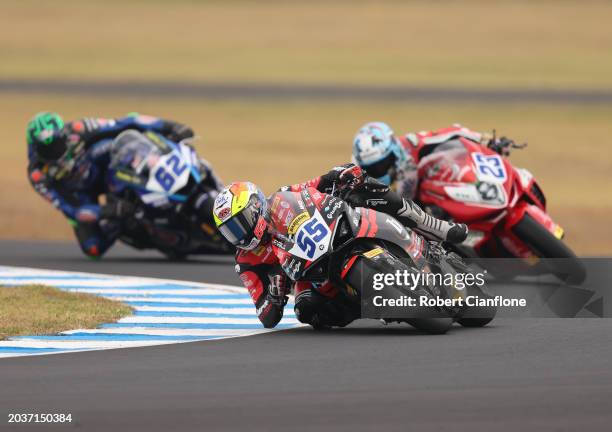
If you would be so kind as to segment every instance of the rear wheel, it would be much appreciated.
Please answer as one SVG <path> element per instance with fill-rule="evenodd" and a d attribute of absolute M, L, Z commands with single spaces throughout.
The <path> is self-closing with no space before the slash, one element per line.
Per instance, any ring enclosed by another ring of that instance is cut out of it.
<path fill-rule="evenodd" d="M 586 270 L 582 262 L 566 244 L 557 238 L 526 212 L 523 217 L 512 229 L 513 233 L 536 253 L 540 258 L 550 258 L 550 260 L 546 260 L 546 267 L 556 276 L 560 279 L 569 283 L 576 284 L 581 284 L 586 279 Z"/>

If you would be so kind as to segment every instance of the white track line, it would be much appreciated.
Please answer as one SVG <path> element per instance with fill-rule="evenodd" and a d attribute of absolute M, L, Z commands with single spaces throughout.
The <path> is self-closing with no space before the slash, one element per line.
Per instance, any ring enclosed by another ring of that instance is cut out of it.
<path fill-rule="evenodd" d="M 168 317 L 164 316 L 160 317 L 138 316 L 129 316 L 119 320 L 118 323 L 135 323 L 150 324 L 154 323 L 165 324 L 223 324 L 246 325 L 261 324 L 258 318 L 236 318 L 214 317 L 207 318 L 199 317 Z M 289 318 L 283 318 L 282 324 L 300 324 L 296 319 L 288 317 Z"/>
<path fill-rule="evenodd" d="M 197 313 L 223 314 L 226 315 L 251 315 L 256 318 L 256 312 L 254 307 L 236 308 L 190 307 L 174 307 L 152 306 L 132 306 L 134 310 L 145 312 L 162 312 Z M 284 316 L 292 316 L 295 314 L 286 310 Z"/>
<path fill-rule="evenodd" d="M 127 341 L 109 341 L 95 340 L 73 341 L 62 341 L 44 340 L 33 338 L 21 338 L 17 340 L 2 341 L 2 347 L 11 347 L 34 348 L 38 349 L 42 348 L 65 349 L 98 349 L 123 348 L 177 343 L 186 342 L 183 340 L 153 340 L 147 341 L 143 340 Z"/>
<path fill-rule="evenodd" d="M 169 307 L 147 306 L 133 306 L 133 309 L 137 311 L 150 312 L 173 312 L 196 313 L 226 314 L 231 315 L 251 315 L 256 317 L 256 312 L 253 307 L 249 308 L 222 308 L 200 307 Z"/>
<path fill-rule="evenodd" d="M 223 304 L 230 305 L 249 305 L 253 309 L 253 302 L 250 298 L 222 299 L 212 298 L 214 297 L 203 299 L 196 299 L 181 297 L 164 297 L 144 296 L 140 297 L 136 296 L 108 296 L 102 295 L 102 297 L 118 301 L 127 302 L 143 302 L 160 303 L 161 306 L 164 303 L 183 303 L 187 304 L 198 303 L 207 303 L 223 305 Z"/>
<path fill-rule="evenodd" d="M 162 279 L 145 277 L 127 276 L 121 276 L 104 274 L 80 272 L 69 272 L 57 270 L 37 269 L 38 268 L 0 266 L 0 278 L 8 278 L 11 276 L 27 276 L 48 275 L 63 276 L 67 274 L 97 279 L 109 279 L 135 282 L 136 281 L 144 285 L 149 284 L 176 284 L 202 288 L 219 290 L 241 294 L 245 294 L 245 288 L 229 285 L 209 283 L 201 283 L 189 281 L 184 281 L 172 279 Z"/>
<path fill-rule="evenodd" d="M 117 280 L 113 279 L 61 279 L 45 278 L 23 279 L 19 279 L 3 278 L 3 284 L 8 285 L 21 285 L 42 284 L 47 285 L 52 284 L 64 287 L 80 287 L 85 285 L 92 288 L 100 287 L 101 288 L 112 288 L 117 286 Z M 120 285 L 126 288 L 136 288 L 149 286 L 153 285 L 157 286 L 161 289 L 176 290 L 173 286 L 180 285 L 186 288 L 190 287 L 190 283 L 178 284 L 165 284 L 160 282 L 154 283 L 128 279 Z M 193 287 L 202 291 L 206 294 L 228 294 L 225 291 L 216 289 Z M 164 285 L 170 285 L 167 287 Z"/>
<path fill-rule="evenodd" d="M 107 335 L 128 334 L 134 334 L 152 336 L 181 336 L 224 337 L 250 335 L 273 332 L 275 329 L 209 329 L 168 329 L 150 328 L 144 327 L 129 327 L 97 329 L 79 329 L 62 332 L 61 335 L 84 334 L 103 334 Z"/>
<path fill-rule="evenodd" d="M 66 288 L 65 291 L 86 293 L 102 295 L 114 294 L 133 295 L 139 294 L 144 295 L 150 295 L 163 294 L 170 295 L 193 296 L 213 295 L 224 294 L 224 293 L 216 291 L 204 290 L 200 288 L 186 289 L 170 289 L 156 288 L 152 289 L 136 288 L 128 288 L 124 289 L 118 288 Z M 46 283 L 46 285 L 58 286 L 58 284 Z"/>

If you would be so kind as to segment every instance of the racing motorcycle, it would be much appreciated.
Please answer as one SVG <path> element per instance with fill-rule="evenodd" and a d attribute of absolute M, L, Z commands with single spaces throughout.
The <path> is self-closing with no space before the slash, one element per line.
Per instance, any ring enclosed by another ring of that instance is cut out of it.
<path fill-rule="evenodd" d="M 153 248 L 160 251 L 172 259 L 181 259 L 192 254 L 229 254 L 234 252 L 233 246 L 224 239 L 216 229 L 212 216 L 212 205 L 220 187 L 209 175 L 206 167 L 198 157 L 194 149 L 185 142 L 175 143 L 154 132 L 142 132 L 127 130 L 119 135 L 112 143 L 111 160 L 107 176 L 107 200 L 119 199 L 127 200 L 135 206 L 134 214 L 121 222 L 120 241 L 139 249 Z"/>
<path fill-rule="evenodd" d="M 374 274 L 394 274 L 398 271 L 454 273 L 468 270 L 458 255 L 446 252 L 439 244 L 428 241 L 387 214 L 363 207 L 354 208 L 344 199 L 349 199 L 350 191 L 327 194 L 309 188 L 298 192 L 284 191 L 275 193 L 271 198 L 270 210 L 271 224 L 274 230 L 273 247 L 284 272 L 294 281 L 307 281 L 318 287 L 329 281 L 339 289 L 342 300 L 354 305 L 360 305 L 365 299 L 361 295 L 372 291 Z M 446 332 L 456 320 L 464 326 L 484 326 L 494 318 L 497 309 L 491 308 L 476 314 L 466 308 L 459 310 L 424 307 L 405 319 L 378 317 L 390 321 L 404 321 L 421 330 L 437 334 Z M 451 298 L 466 294 L 453 288 L 424 285 L 410 291 L 399 285 L 390 287 L 400 295 Z M 488 295 L 483 289 L 475 294 L 484 297 Z M 366 183 L 377 181 L 367 177 Z"/>
<path fill-rule="evenodd" d="M 512 278 L 518 272 L 528 274 L 550 273 L 567 282 L 581 284 L 587 275 L 584 266 L 571 249 L 562 240 L 565 231 L 547 213 L 545 196 L 533 175 L 526 169 L 514 167 L 508 159 L 490 149 L 461 137 L 436 146 L 427 156 L 422 154 L 418 165 L 419 185 L 417 201 L 422 207 L 437 217 L 465 223 L 469 226 L 469 235 L 465 242 L 456 249 L 463 257 L 477 258 L 521 258 L 519 268 L 497 269 L 497 275 L 504 278 Z M 518 145 L 507 139 L 505 145 L 511 148 L 522 148 L 527 145 Z M 541 260 L 539 258 L 563 258 Z"/>

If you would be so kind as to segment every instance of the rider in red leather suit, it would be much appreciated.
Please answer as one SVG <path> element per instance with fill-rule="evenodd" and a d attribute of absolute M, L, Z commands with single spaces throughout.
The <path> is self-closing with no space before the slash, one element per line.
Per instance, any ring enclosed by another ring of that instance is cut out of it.
<path fill-rule="evenodd" d="M 359 317 L 359 310 L 335 300 L 339 291 L 328 281 L 315 289 L 310 282 L 293 282 L 282 270 L 272 244 L 274 237 L 267 232 L 266 209 L 252 219 L 251 232 L 261 231 L 254 236 L 250 232 L 245 243 L 238 243 L 233 233 L 228 233 L 224 226 L 229 220 L 229 211 L 228 196 L 239 189 L 244 190 L 246 183 L 233 183 L 220 193 L 213 210 L 222 234 L 231 242 L 237 246 L 236 263 L 236 271 L 254 301 L 259 318 L 265 327 L 270 328 L 276 326 L 281 319 L 288 295 L 293 287 L 295 298 L 295 310 L 298 320 L 316 327 L 344 326 Z M 384 185 L 377 182 L 376 192 L 365 193 L 362 201 L 357 205 L 367 207 L 370 196 L 375 195 L 376 202 L 375 209 L 390 214 L 406 225 L 416 229 L 430 238 L 455 242 L 462 242 L 468 234 L 466 225 L 445 222 L 434 218 L 424 212 L 413 203 L 404 199 Z M 308 188 L 313 196 L 319 192 L 330 193 L 334 187 L 350 187 L 354 190 L 365 181 L 365 175 L 359 167 L 351 164 L 333 168 L 329 173 L 306 182 L 285 187 L 280 190 L 300 191 Z M 259 201 L 266 200 L 262 193 L 253 184 L 247 183 L 248 187 L 254 190 L 253 195 L 262 197 Z M 262 208 L 267 208 L 267 204 L 261 203 Z"/>

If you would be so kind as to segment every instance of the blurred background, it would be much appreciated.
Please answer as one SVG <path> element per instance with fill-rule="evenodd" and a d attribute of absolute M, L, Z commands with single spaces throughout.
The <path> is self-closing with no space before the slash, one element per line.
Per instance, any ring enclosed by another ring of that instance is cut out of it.
<path fill-rule="evenodd" d="M 566 230 L 568 243 L 583 255 L 612 254 L 612 198 L 612 2 L 596 1 L 298 1 L 61 1 L 3 0 L 0 4 L 0 110 L 4 141 L 0 148 L 0 238 L 70 240 L 73 233 L 64 217 L 36 194 L 27 182 L 25 124 L 38 111 L 53 110 L 70 119 L 86 116 L 117 117 L 135 111 L 180 121 L 191 125 L 200 137 L 196 149 L 213 164 L 224 181 L 252 180 L 269 192 L 281 185 L 305 180 L 349 160 L 353 135 L 364 121 L 386 120 L 398 133 L 440 128 L 456 122 L 479 131 L 497 130 L 498 134 L 529 142 L 529 147 L 512 155 L 513 163 L 533 171 L 547 195 L 551 214 Z M 338 85 L 345 89 L 344 97 L 337 97 Z M 174 85 L 188 91 L 173 92 Z M 403 97 L 380 96 L 396 93 Z"/>

